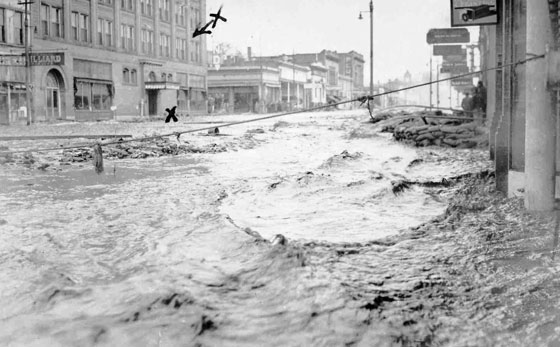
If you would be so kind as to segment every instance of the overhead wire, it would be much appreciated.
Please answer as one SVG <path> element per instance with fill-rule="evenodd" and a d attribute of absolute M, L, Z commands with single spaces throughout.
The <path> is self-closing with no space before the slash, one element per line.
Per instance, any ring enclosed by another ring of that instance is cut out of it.
<path fill-rule="evenodd" d="M 121 139 L 107 142 L 96 142 L 86 145 L 65 146 L 25 150 L 7 151 L 0 151 L 0 154 L 35 153 L 85 148 L 90 148 L 95 145 L 106 146 L 131 142 L 139 142 L 152 140 L 166 137 L 175 136 L 178 138 L 183 134 L 193 133 L 202 131 L 215 129 L 217 127 L 227 127 L 266 120 L 291 115 L 312 112 L 355 102 L 368 103 L 368 110 L 372 117 L 370 104 L 375 98 L 399 92 L 422 87 L 468 76 L 476 75 L 485 72 L 502 69 L 509 66 L 523 64 L 527 62 L 545 57 L 544 54 L 530 57 L 519 61 L 498 66 L 470 72 L 445 78 L 423 83 L 375 94 L 362 96 L 357 98 L 319 106 L 260 117 L 239 121 L 223 123 L 223 124 L 182 131 L 135 138 L 125 140 Z M 448 116 L 440 117 L 442 116 L 410 115 L 405 118 L 420 117 L 434 117 L 449 118 Z M 473 120 L 469 117 L 461 117 L 463 118 Z M 431 106 L 428 108 L 436 108 Z M 415 107 L 411 104 L 410 107 Z"/>

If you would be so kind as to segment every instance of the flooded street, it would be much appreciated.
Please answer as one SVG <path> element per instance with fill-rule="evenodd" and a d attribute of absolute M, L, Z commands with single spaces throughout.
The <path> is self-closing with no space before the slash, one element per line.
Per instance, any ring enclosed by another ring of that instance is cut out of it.
<path fill-rule="evenodd" d="M 392 183 L 401 179 L 432 182 L 489 168 L 485 153 L 475 150 L 418 149 L 395 143 L 388 134 L 379 134 L 362 111 L 307 114 L 222 129 L 219 137 L 196 134 L 181 137 L 182 142 L 224 145 L 228 151 L 143 159 L 105 160 L 105 173 L 96 175 L 90 163 L 51 166 L 57 169 L 37 170 L 15 165 L 2 165 L 0 183 L 0 260 L 4 266 L 0 276 L 0 345 L 15 346 L 332 346 L 365 344 L 370 309 L 365 309 L 348 280 L 349 273 L 343 263 L 331 264 L 331 255 L 358 243 L 367 244 L 371 256 L 353 261 L 351 265 L 374 268 L 377 276 L 358 280 L 380 284 L 392 272 L 412 272 L 410 262 L 394 263 L 391 270 L 382 259 L 391 254 L 383 240 L 442 215 L 448 205 L 449 193 L 440 187 L 428 188 L 415 184 L 401 194 L 393 194 Z M 11 148 L 37 145 L 31 142 L 9 144 Z M 437 252 L 436 246 L 421 242 L 428 252 Z M 285 246 L 277 234 L 289 240 Z M 418 285 L 414 281 L 400 285 Z"/>

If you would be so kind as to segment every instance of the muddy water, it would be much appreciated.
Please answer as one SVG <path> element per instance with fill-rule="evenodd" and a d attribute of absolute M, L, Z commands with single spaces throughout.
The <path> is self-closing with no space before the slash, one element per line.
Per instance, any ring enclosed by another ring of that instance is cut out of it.
<path fill-rule="evenodd" d="M 105 161 L 105 173 L 96 176 L 90 167 L 65 166 L 62 170 L 31 171 L 20 167 L 4 167 L 0 185 L 0 261 L 4 270 L 0 274 L 0 345 L 27 346 L 211 346 L 222 345 L 249 346 L 329 346 L 355 342 L 364 334 L 363 323 L 369 313 L 351 299 L 335 268 L 308 262 L 305 241 L 330 243 L 361 242 L 379 239 L 432 219 L 446 208 L 445 194 L 414 185 L 403 194 L 393 195 L 391 182 L 400 179 L 435 180 L 487 167 L 482 154 L 470 151 L 458 154 L 435 149 L 421 151 L 396 144 L 388 137 L 377 133 L 362 115 L 327 112 L 221 130 L 227 136 L 190 136 L 182 141 L 227 144 L 228 152 L 139 160 Z M 289 239 L 288 246 L 270 241 L 279 233 Z"/>

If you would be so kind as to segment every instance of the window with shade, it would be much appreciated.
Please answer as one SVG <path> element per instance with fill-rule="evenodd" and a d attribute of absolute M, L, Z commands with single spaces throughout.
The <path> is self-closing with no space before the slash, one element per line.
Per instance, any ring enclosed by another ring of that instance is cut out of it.
<path fill-rule="evenodd" d="M 141 33 L 142 37 L 142 53 L 149 54 L 153 54 L 154 52 L 154 35 L 153 31 L 145 29 L 142 29 Z"/>
<path fill-rule="evenodd" d="M 23 45 L 24 43 L 24 17 L 23 13 L 19 12 L 15 12 L 13 17 L 14 35 L 14 43 L 19 45 Z"/>
<path fill-rule="evenodd" d="M 134 4 L 136 0 L 121 0 L 121 8 L 125 10 L 132 11 L 134 11 L 135 7 Z"/>
<path fill-rule="evenodd" d="M 61 8 L 52 6 L 45 4 L 41 4 L 41 24 L 42 34 L 46 36 L 57 37 L 63 37 L 63 13 Z"/>
<path fill-rule="evenodd" d="M 109 20 L 99 18 L 97 23 L 98 39 L 98 44 L 104 46 L 111 47 L 113 44 L 113 22 Z"/>
<path fill-rule="evenodd" d="M 0 8 L 0 42 L 6 43 L 6 38 L 5 19 L 5 10 L 2 8 Z"/>
<path fill-rule="evenodd" d="M 164 57 L 169 57 L 170 51 L 170 36 L 165 34 L 161 34 L 160 37 L 160 55 Z"/>
<path fill-rule="evenodd" d="M 84 42 L 90 42 L 90 38 L 89 33 L 90 31 L 89 16 L 85 14 L 78 14 L 79 21 L 78 26 L 79 24 L 79 36 L 78 40 Z"/>
<path fill-rule="evenodd" d="M 169 21 L 170 19 L 169 13 L 170 5 L 170 1 L 168 0 L 159 0 L 159 16 L 162 21 Z"/>
<path fill-rule="evenodd" d="M 149 16 L 149 17 L 153 16 L 154 0 L 140 0 L 140 6 L 141 14 L 145 16 Z"/>
<path fill-rule="evenodd" d="M 49 24 L 50 12 L 50 8 L 48 5 L 42 4 L 41 7 L 41 24 L 42 34 L 45 35 L 49 35 Z"/>
<path fill-rule="evenodd" d="M 182 60 L 186 60 L 186 39 L 184 39 L 176 38 L 176 56 L 177 58 Z"/>
<path fill-rule="evenodd" d="M 129 51 L 134 51 L 135 47 L 135 31 L 133 26 L 122 24 L 121 27 L 121 46 L 124 50 Z"/>
<path fill-rule="evenodd" d="M 186 26 L 187 22 L 186 21 L 186 15 L 187 9 L 186 11 L 187 6 L 183 4 L 177 4 L 177 6 L 175 10 L 176 24 L 180 26 Z"/>

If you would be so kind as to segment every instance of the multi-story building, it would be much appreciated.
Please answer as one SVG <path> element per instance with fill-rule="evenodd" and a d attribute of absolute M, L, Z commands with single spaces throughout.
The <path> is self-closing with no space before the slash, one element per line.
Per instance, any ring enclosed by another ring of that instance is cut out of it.
<path fill-rule="evenodd" d="M 349 91 L 345 87 L 343 94 L 347 95 L 350 94 L 352 99 L 358 96 L 363 95 L 364 83 L 364 65 L 365 61 L 362 54 L 358 53 L 354 51 L 351 51 L 347 53 L 339 53 L 339 75 L 348 77 L 351 81 L 351 86 Z"/>
<path fill-rule="evenodd" d="M 0 3 L 0 120 L 4 123 L 17 120 L 18 109 L 26 111 L 26 73 L 30 76 L 30 109 L 34 121 L 62 119 L 89 120 L 107 119 L 122 115 L 143 116 L 163 114 L 166 107 L 177 105 L 178 113 L 206 113 L 207 68 L 206 35 L 191 38 L 197 24 L 203 22 L 206 11 L 205 0 L 41 0 L 29 1 L 29 31 L 30 67 L 26 66 L 24 52 L 26 42 L 24 32 L 25 16 L 24 7 L 19 0 L 7 0 Z"/>

